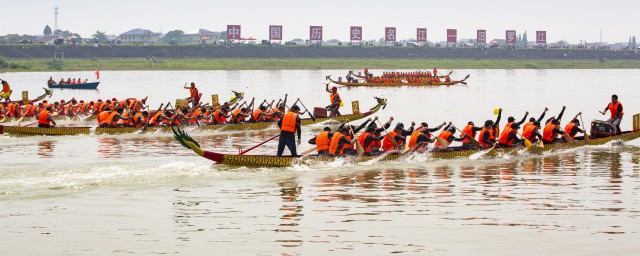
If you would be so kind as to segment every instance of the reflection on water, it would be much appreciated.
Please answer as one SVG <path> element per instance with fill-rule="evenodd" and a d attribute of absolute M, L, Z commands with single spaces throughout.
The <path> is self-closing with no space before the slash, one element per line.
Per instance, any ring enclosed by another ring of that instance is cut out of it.
<path fill-rule="evenodd" d="M 38 143 L 38 155 L 43 158 L 50 158 L 53 156 L 54 142 L 52 141 L 42 141 Z"/>

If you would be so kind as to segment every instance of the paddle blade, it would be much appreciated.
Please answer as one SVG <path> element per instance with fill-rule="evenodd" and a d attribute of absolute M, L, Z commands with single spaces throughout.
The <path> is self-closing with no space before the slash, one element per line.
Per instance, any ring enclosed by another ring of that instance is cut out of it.
<path fill-rule="evenodd" d="M 364 153 L 364 149 L 362 145 L 361 145 L 359 141 L 356 141 L 356 148 L 358 155 L 358 156 L 362 156 Z"/>
<path fill-rule="evenodd" d="M 565 133 L 563 136 L 568 143 L 573 143 L 575 142 L 573 138 L 567 134 Z"/>
<path fill-rule="evenodd" d="M 588 142 L 590 139 L 590 138 L 589 134 L 585 133 L 584 134 L 584 141 Z"/>
<path fill-rule="evenodd" d="M 311 148 L 307 150 L 303 152 L 302 151 L 302 156 L 305 156 L 317 150 L 315 149 L 317 148 Z"/>
<path fill-rule="evenodd" d="M 524 142 L 524 144 L 528 149 L 532 147 L 533 145 L 533 143 L 527 139 L 525 139 Z"/>
<path fill-rule="evenodd" d="M 404 153 L 405 153 L 410 150 L 410 146 L 409 148 L 408 144 L 405 144 L 405 146 L 403 152 Z"/>
<path fill-rule="evenodd" d="M 449 147 L 450 143 L 446 140 L 440 137 L 436 137 L 437 142 L 439 143 L 441 147 L 445 149 Z"/>
<path fill-rule="evenodd" d="M 309 115 L 313 122 L 316 122 L 316 119 L 311 112 L 308 112 Z"/>

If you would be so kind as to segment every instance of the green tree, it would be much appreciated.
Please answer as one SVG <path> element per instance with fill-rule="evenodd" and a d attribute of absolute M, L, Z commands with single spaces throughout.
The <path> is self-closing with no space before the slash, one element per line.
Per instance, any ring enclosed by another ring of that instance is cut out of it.
<path fill-rule="evenodd" d="M 49 25 L 46 25 L 43 32 L 43 35 L 48 35 L 46 36 L 52 35 L 52 30 Z"/>
<path fill-rule="evenodd" d="M 184 36 L 184 32 L 181 30 L 172 30 L 174 31 L 170 31 L 162 38 L 162 42 L 167 43 L 176 43 L 182 41 L 182 37 Z"/>
<path fill-rule="evenodd" d="M 96 31 L 96 33 L 92 35 L 92 38 L 99 42 L 108 42 L 108 39 L 105 32 Z"/>

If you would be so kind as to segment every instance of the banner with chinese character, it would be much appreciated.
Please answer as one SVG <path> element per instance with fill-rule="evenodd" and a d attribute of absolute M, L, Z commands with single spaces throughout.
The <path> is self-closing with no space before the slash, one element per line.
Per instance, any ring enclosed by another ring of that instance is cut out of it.
<path fill-rule="evenodd" d="M 507 46 L 508 45 L 515 45 L 517 42 L 516 31 L 514 30 L 507 30 L 506 33 L 506 38 L 505 38 Z"/>
<path fill-rule="evenodd" d="M 547 42 L 547 38 L 546 31 L 536 31 L 536 43 L 539 44 L 546 44 Z"/>
<path fill-rule="evenodd" d="M 241 38 L 241 26 L 239 25 L 227 25 L 227 40 L 240 40 Z"/>
<path fill-rule="evenodd" d="M 280 25 L 270 25 L 269 28 L 269 40 L 282 40 L 282 28 L 284 28 Z"/>
<path fill-rule="evenodd" d="M 394 27 L 385 27 L 385 41 L 388 42 L 395 42 L 396 40 L 396 28 Z"/>
<path fill-rule="evenodd" d="M 447 43 L 454 43 L 454 45 L 457 41 L 457 29 L 447 29 Z"/>
<path fill-rule="evenodd" d="M 351 26 L 350 29 L 350 40 L 353 41 L 361 41 L 362 39 L 362 27 L 360 26 Z"/>
<path fill-rule="evenodd" d="M 427 42 L 427 29 L 425 28 L 417 28 L 417 30 L 416 41 L 420 43 L 420 42 L 425 43 Z"/>
<path fill-rule="evenodd" d="M 485 44 L 486 44 L 486 30 L 477 30 L 477 36 L 476 41 L 478 45 Z"/>
<path fill-rule="evenodd" d="M 322 41 L 323 35 L 323 27 L 321 26 L 310 26 L 310 31 L 309 40 L 312 41 Z"/>

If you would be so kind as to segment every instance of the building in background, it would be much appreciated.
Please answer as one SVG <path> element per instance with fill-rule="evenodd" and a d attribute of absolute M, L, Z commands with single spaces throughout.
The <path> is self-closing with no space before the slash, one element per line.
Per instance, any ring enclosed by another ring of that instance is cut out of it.
<path fill-rule="evenodd" d="M 154 44 L 159 42 L 163 34 L 144 29 L 138 28 L 137 29 L 133 29 L 119 35 L 117 40 L 119 43 L 132 44 Z"/>

